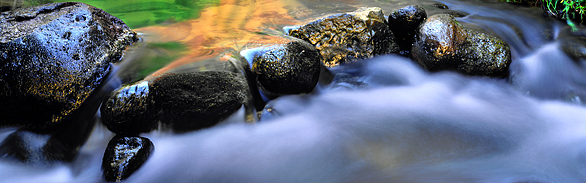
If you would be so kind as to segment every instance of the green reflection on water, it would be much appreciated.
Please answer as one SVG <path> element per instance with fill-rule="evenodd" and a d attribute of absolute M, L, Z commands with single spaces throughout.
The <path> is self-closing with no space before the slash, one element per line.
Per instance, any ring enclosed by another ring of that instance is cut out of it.
<path fill-rule="evenodd" d="M 169 0 L 76 0 L 77 2 L 81 2 L 100 8 L 124 21 L 130 28 L 134 29 L 142 27 L 162 24 L 182 21 L 190 19 L 195 19 L 199 17 L 200 11 L 206 7 L 220 4 L 218 0 L 177 0 L 173 1 Z M 72 0 L 28 0 L 27 5 L 36 5 L 53 2 L 66 2 Z"/>
<path fill-rule="evenodd" d="M 171 62 L 175 60 L 184 55 L 187 50 L 186 46 L 181 43 L 177 42 L 168 42 L 164 43 L 148 43 L 147 49 L 150 50 L 150 53 L 157 53 L 159 54 L 150 55 L 141 60 L 138 71 L 134 78 L 139 80 L 144 78 L 154 72 L 162 68 Z"/>

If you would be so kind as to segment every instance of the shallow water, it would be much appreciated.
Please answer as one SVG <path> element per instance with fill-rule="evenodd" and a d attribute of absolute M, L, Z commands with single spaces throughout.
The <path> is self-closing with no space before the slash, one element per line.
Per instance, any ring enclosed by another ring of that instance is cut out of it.
<path fill-rule="evenodd" d="M 500 37 L 510 45 L 512 53 L 511 77 L 504 79 L 464 76 L 451 72 L 428 73 L 407 58 L 394 55 L 382 56 L 333 69 L 334 80 L 331 84 L 321 83 L 312 94 L 284 96 L 268 103 L 270 113 L 265 114 L 257 124 L 244 124 L 244 109 L 222 124 L 208 129 L 182 134 L 173 134 L 163 130 L 141 135 L 152 139 L 156 150 L 147 162 L 126 181 L 131 182 L 586 182 L 586 176 L 586 65 L 584 60 L 573 58 L 560 48 L 570 36 L 564 24 L 552 19 L 542 17 L 537 9 L 485 1 L 441 1 L 454 10 L 468 15 L 457 19 L 466 26 L 483 30 Z M 222 69 L 213 60 L 225 53 L 236 53 L 249 46 L 268 44 L 279 39 L 266 34 L 276 34 L 283 26 L 296 24 L 325 14 L 352 11 L 361 6 L 379 6 L 388 14 L 394 9 L 413 4 L 423 4 L 430 14 L 444 13 L 449 10 L 435 9 L 430 1 L 291 1 L 266 0 L 262 1 L 222 1 L 218 5 L 203 9 L 199 18 L 161 25 L 138 28 L 143 40 L 127 54 L 127 60 L 117 67 L 121 77 L 108 83 L 115 87 L 141 76 L 129 74 L 146 69 L 135 66 L 145 63 L 144 57 L 167 57 L 175 61 L 153 74 L 176 71 Z M 41 167 L 17 164 L 5 161 L 0 162 L 0 182 L 101 182 L 101 161 L 106 144 L 113 134 L 99 123 L 73 162 Z M 183 44 L 182 51 L 170 52 L 168 47 L 148 46 L 168 42 Z M 0 138 L 4 138 L 16 129 L 0 129 Z"/>

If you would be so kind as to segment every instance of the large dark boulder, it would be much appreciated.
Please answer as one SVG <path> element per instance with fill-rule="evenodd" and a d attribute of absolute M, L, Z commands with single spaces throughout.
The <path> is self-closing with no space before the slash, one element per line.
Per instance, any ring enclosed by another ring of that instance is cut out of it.
<path fill-rule="evenodd" d="M 321 56 L 314 46 L 302 40 L 297 40 L 284 44 L 275 45 L 265 48 L 260 48 L 260 51 L 253 58 L 251 71 L 256 74 L 259 88 L 266 93 L 281 95 L 284 94 L 293 94 L 308 93 L 312 91 L 318 82 L 321 68 Z"/>
<path fill-rule="evenodd" d="M 154 151 L 154 145 L 148 138 L 140 137 L 132 137 L 114 136 L 109 142 L 102 161 L 102 169 L 105 180 L 109 182 L 119 182 L 129 177 L 134 171 L 138 170 Z"/>
<path fill-rule="evenodd" d="M 148 132 L 156 128 L 157 112 L 153 98 L 154 93 L 151 92 L 147 81 L 142 81 L 132 85 L 125 86 L 111 93 L 110 97 L 103 103 L 100 109 L 102 122 L 109 130 L 118 134 L 137 135 L 144 132 Z"/>
<path fill-rule="evenodd" d="M 160 118 L 163 123 L 169 125 L 176 132 L 183 132 L 195 130 L 213 126 L 221 120 L 226 118 L 237 111 L 249 101 L 248 85 L 246 80 L 242 75 L 227 71 L 203 71 L 199 72 L 173 74 L 165 75 L 155 80 L 151 85 L 151 91 L 155 93 L 153 98 L 157 108 L 161 110 Z"/>
<path fill-rule="evenodd" d="M 98 8 L 81 3 L 73 3 L 56 3 L 4 12 L 0 13 L 0 74 L 0 117 L 0 126 L 21 126 L 33 129 L 45 129 L 57 125 L 74 112 L 100 84 L 110 70 L 110 63 L 119 60 L 125 47 L 137 40 L 136 33 L 129 29 L 122 21 Z"/>
<path fill-rule="evenodd" d="M 508 69 L 511 62 L 511 54 L 508 45 L 503 41 L 495 37 L 470 29 L 464 27 L 459 23 L 452 16 L 444 14 L 438 14 L 430 17 L 419 27 L 415 42 L 412 49 L 412 58 L 429 71 L 454 70 L 467 75 L 475 75 L 497 77 L 503 78 L 508 76 Z"/>
<path fill-rule="evenodd" d="M 339 14 L 328 16 L 298 27 L 289 27 L 285 30 L 288 35 L 304 40 L 314 45 L 323 57 L 322 61 L 326 67 L 334 67 L 347 62 L 351 62 L 383 54 L 398 53 L 399 48 L 395 41 L 395 37 L 393 33 L 389 28 L 385 17 L 382 10 L 377 7 L 370 7 L 366 8 L 361 8 L 354 12 Z"/>

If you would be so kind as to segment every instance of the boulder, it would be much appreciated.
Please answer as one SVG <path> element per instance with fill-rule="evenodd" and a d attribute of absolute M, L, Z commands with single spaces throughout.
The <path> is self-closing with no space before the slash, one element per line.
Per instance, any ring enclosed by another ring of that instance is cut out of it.
<path fill-rule="evenodd" d="M 154 80 L 150 87 L 151 91 L 155 93 L 153 97 L 156 108 L 161 110 L 161 114 L 160 118 L 163 123 L 171 126 L 175 132 L 185 132 L 210 127 L 218 123 L 219 121 L 228 117 L 239 109 L 248 102 L 248 86 L 244 77 L 236 73 L 225 71 L 204 71 L 200 72 L 196 72 L 164 75 Z"/>
<path fill-rule="evenodd" d="M 154 145 L 148 138 L 140 137 L 129 137 L 115 136 L 109 141 L 102 160 L 102 165 L 103 175 L 106 181 L 111 182 L 119 182 L 129 177 L 134 171 L 138 170 L 154 151 Z"/>
<path fill-rule="evenodd" d="M 314 45 L 323 57 L 322 63 L 328 67 L 334 67 L 347 62 L 351 62 L 372 57 L 376 55 L 394 53 L 398 53 L 399 48 L 395 41 L 395 36 L 386 23 L 386 19 L 381 8 L 375 7 L 365 7 L 350 13 L 336 14 L 322 18 L 301 26 L 291 27 L 286 27 L 285 32 L 289 35 L 306 41 Z"/>
<path fill-rule="evenodd" d="M 394 34 L 397 42 L 403 52 L 407 52 L 411 50 L 411 46 L 418 27 L 427 17 L 425 9 L 417 5 L 404 7 L 393 12 L 389 15 L 388 19 L 388 23 L 391 30 Z"/>
<path fill-rule="evenodd" d="M 251 71 L 256 74 L 258 86 L 263 92 L 276 95 L 308 93 L 312 91 L 319 80 L 321 65 L 320 61 L 322 57 L 313 45 L 301 40 L 296 40 L 285 44 L 281 44 L 263 48 L 259 48 L 252 60 L 252 66 Z"/>
<path fill-rule="evenodd" d="M 153 93 L 150 92 L 148 81 L 142 81 L 135 84 L 123 87 L 111 93 L 110 97 L 103 103 L 100 109 L 102 122 L 109 130 L 117 134 L 137 135 L 144 132 L 149 132 L 157 127 L 155 103 L 153 99 Z"/>
<path fill-rule="evenodd" d="M 57 125 L 76 110 L 100 84 L 110 70 L 110 63 L 119 60 L 125 47 L 137 40 L 136 33 L 129 29 L 122 21 L 98 8 L 81 3 L 56 3 L 4 12 L 0 13 L 0 74 L 0 99 L 1 103 L 0 108 L 0 126 L 22 126 L 32 129 L 46 129 Z"/>
<path fill-rule="evenodd" d="M 456 21 L 454 17 L 444 14 L 439 14 L 430 17 L 420 26 L 412 50 L 412 58 L 428 71 L 454 70 L 467 75 L 477 75 L 503 78 L 508 76 L 508 69 L 511 62 L 511 54 L 508 45 L 503 41 L 498 38 L 482 33 L 478 31 L 466 28 Z"/>

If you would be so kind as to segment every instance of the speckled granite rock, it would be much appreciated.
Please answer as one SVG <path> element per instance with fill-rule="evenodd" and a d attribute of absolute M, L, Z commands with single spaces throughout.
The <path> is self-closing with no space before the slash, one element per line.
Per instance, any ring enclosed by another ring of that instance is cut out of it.
<path fill-rule="evenodd" d="M 285 32 L 292 36 L 306 41 L 314 45 L 323 57 L 322 61 L 326 67 L 334 67 L 344 63 L 372 57 L 376 55 L 394 53 L 398 53 L 399 49 L 393 33 L 389 28 L 382 9 L 375 7 L 361 8 L 354 12 L 333 15 L 325 17 L 301 26 L 293 27 L 286 27 Z"/>
<path fill-rule="evenodd" d="M 3 12 L 0 15 L 0 74 L 0 99 L 1 103 L 0 108 L 0 126 L 19 126 L 31 129 L 46 129 L 57 125 L 76 110 L 100 84 L 110 69 L 110 63 L 119 60 L 125 47 L 137 39 L 136 33 L 129 29 L 122 21 L 98 8 L 80 3 L 55 3 Z"/>

